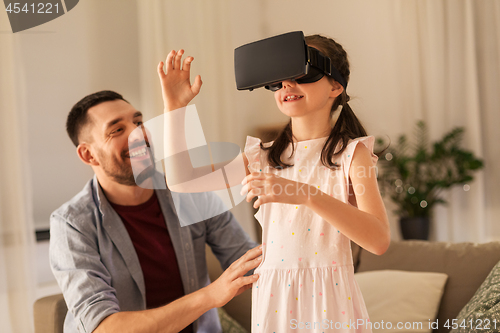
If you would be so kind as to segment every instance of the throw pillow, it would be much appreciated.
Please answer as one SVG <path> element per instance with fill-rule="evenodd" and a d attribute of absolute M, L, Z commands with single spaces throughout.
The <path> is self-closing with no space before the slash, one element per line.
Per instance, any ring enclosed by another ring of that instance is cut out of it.
<path fill-rule="evenodd" d="M 432 332 L 432 322 L 435 320 L 447 278 L 447 274 L 426 272 L 415 272 L 391 270 L 382 270 L 358 273 L 354 275 L 362 293 L 369 316 L 373 332 Z"/>
<path fill-rule="evenodd" d="M 483 333 L 500 332 L 500 262 L 498 262 L 492 270 L 471 299 L 460 312 L 455 320 L 449 324 L 452 329 L 451 333 L 479 332 Z"/>

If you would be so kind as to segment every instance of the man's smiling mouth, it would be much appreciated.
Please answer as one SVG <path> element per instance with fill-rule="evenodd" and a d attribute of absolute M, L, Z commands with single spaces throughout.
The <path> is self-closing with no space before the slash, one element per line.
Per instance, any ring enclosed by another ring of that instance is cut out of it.
<path fill-rule="evenodd" d="M 146 147 L 143 147 L 143 148 L 136 150 L 132 152 L 130 152 L 129 157 L 131 158 L 138 157 L 146 155 L 147 152 Z"/>

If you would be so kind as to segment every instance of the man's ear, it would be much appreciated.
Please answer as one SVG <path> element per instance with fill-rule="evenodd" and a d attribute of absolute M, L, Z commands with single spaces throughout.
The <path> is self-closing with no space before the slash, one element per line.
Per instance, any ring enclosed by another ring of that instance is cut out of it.
<path fill-rule="evenodd" d="M 82 161 L 83 162 L 88 165 L 94 166 L 98 166 L 99 164 L 89 144 L 85 143 L 82 143 L 77 146 L 77 154 Z"/>
<path fill-rule="evenodd" d="M 344 91 L 344 89 L 342 85 L 336 81 L 333 81 L 332 79 L 332 87 L 330 95 L 330 97 L 336 98 L 337 97 Z"/>

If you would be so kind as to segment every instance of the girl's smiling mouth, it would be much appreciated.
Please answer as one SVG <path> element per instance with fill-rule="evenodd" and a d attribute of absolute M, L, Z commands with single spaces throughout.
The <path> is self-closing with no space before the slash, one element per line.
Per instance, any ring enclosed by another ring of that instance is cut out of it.
<path fill-rule="evenodd" d="M 290 94 L 291 95 L 286 95 L 284 99 L 283 98 L 283 102 L 289 102 L 298 100 L 304 97 L 305 96 L 300 95 L 296 95 Z"/>

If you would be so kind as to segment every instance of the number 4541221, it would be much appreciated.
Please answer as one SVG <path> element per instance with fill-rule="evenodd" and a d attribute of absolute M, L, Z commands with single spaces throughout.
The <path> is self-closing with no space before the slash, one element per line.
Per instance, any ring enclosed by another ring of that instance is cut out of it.
<path fill-rule="evenodd" d="M 445 322 L 444 327 L 454 329 L 463 328 L 465 329 L 488 330 L 492 328 L 495 330 L 497 329 L 497 319 L 493 319 L 491 322 L 488 318 L 482 319 L 477 318 L 474 322 L 471 318 L 468 322 L 464 319 L 459 323 L 457 319 L 449 320 L 449 319 Z"/>
<path fill-rule="evenodd" d="M 24 5 L 21 3 L 9 3 L 5 10 L 10 14 L 11 13 L 17 14 L 20 13 L 46 14 L 59 13 L 59 5 L 57 2 L 54 6 L 52 3 L 39 3 L 35 5 L 34 3 L 30 4 L 24 3 Z"/>

